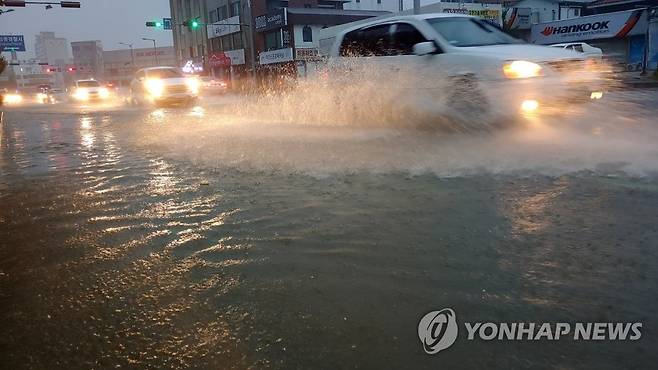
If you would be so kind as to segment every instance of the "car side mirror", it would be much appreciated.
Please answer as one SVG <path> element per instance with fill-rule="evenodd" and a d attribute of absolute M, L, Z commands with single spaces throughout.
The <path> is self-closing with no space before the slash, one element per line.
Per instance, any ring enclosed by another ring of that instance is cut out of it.
<path fill-rule="evenodd" d="M 436 45 L 433 41 L 425 41 L 427 42 L 422 42 L 418 43 L 413 46 L 413 50 L 414 54 L 420 56 L 433 54 L 437 54 L 439 51 L 438 47 Z"/>

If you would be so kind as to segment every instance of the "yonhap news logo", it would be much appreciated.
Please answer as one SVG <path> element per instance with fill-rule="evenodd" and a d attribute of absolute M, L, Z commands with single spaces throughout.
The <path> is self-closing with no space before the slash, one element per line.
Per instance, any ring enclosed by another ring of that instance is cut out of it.
<path fill-rule="evenodd" d="M 500 323 L 488 322 L 463 322 L 467 340 L 498 341 L 537 341 L 542 340 L 605 341 L 635 341 L 641 339 L 642 323 L 638 322 L 629 323 L 609 322 L 578 322 L 573 324 L 564 322 L 545 322 L 541 323 L 527 322 L 504 322 Z M 424 350 L 427 354 L 435 354 L 452 346 L 458 337 L 459 327 L 456 314 L 450 307 L 437 311 L 431 311 L 422 317 L 418 326 L 418 334 Z"/>
<path fill-rule="evenodd" d="M 438 311 L 433 311 L 426 314 L 420 321 L 418 328 L 418 334 L 420 339 L 423 344 L 423 348 L 427 354 L 434 354 L 451 346 L 456 340 L 458 332 L 458 326 L 456 320 L 456 316 L 453 310 L 448 308 Z"/>

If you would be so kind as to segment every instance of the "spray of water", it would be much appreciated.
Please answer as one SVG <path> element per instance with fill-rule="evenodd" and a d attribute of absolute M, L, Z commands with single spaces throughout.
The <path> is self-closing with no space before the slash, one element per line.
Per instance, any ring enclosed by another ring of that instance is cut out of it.
<path fill-rule="evenodd" d="M 436 81 L 414 79 L 412 73 L 387 74 L 374 70 L 362 70 L 359 79 L 326 80 L 321 77 L 300 82 L 293 88 L 249 98 L 237 97 L 224 99 L 225 103 L 190 111 L 156 110 L 151 113 L 137 136 L 142 144 L 159 146 L 172 156 L 192 161 L 196 164 L 217 167 L 297 172 L 320 176 L 338 173 L 370 172 L 375 173 L 404 172 L 412 174 L 430 173 L 445 177 L 487 173 L 539 173 L 553 175 L 583 171 L 609 174 L 622 172 L 640 176 L 658 173 L 658 129 L 652 121 L 650 109 L 656 95 L 655 91 L 613 92 L 603 100 L 575 105 L 565 102 L 564 108 L 551 117 L 528 117 L 510 122 L 507 128 L 493 127 L 491 116 L 481 112 L 463 111 L 456 120 L 445 93 L 451 86 L 438 77 Z M 435 87 L 430 93 L 427 85 Z"/>

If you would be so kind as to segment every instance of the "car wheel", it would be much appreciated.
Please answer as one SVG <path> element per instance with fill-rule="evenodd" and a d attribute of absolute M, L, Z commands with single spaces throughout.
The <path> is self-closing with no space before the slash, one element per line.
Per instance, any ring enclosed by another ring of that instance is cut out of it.
<path fill-rule="evenodd" d="M 490 110 L 488 100 L 480 88 L 477 80 L 474 75 L 468 75 L 458 76 L 453 79 L 448 97 L 446 103 L 451 116 L 458 122 L 472 124 L 477 122 L 483 120 Z"/>

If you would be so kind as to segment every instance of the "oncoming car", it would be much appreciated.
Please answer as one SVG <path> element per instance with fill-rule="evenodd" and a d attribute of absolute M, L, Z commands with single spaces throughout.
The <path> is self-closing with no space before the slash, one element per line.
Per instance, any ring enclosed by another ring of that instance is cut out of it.
<path fill-rule="evenodd" d="M 594 47 L 586 43 L 582 42 L 575 42 L 571 43 L 564 43 L 549 45 L 552 47 L 561 48 L 574 51 L 580 53 L 584 56 L 588 58 L 595 59 L 602 59 L 603 54 L 602 49 Z"/>
<path fill-rule="evenodd" d="M 80 102 L 94 102 L 98 101 L 107 100 L 110 96 L 109 90 L 101 85 L 99 81 L 92 79 L 88 79 L 84 80 L 79 80 L 75 82 L 75 86 L 73 90 L 72 97 L 76 100 Z"/>
<path fill-rule="evenodd" d="M 155 104 L 190 104 L 196 101 L 199 93 L 200 83 L 196 77 L 185 77 L 178 69 L 171 67 L 153 67 L 139 70 L 131 82 L 130 89 L 130 101 L 134 104 L 154 103 Z"/>
<path fill-rule="evenodd" d="M 447 112 L 459 113 L 517 116 L 519 112 L 526 114 L 537 114 L 550 107 L 560 110 L 565 104 L 600 97 L 598 72 L 589 69 L 582 55 L 570 50 L 528 44 L 505 33 L 497 27 L 476 17 L 454 14 L 437 13 L 431 14 L 396 16 L 363 23 L 344 29 L 336 35 L 329 57 L 329 73 L 336 73 L 349 81 L 355 81 L 349 74 L 356 70 L 363 74 L 375 69 L 395 88 L 408 89 L 408 93 L 400 94 L 403 99 L 409 96 L 422 98 L 412 100 L 445 106 Z"/>

